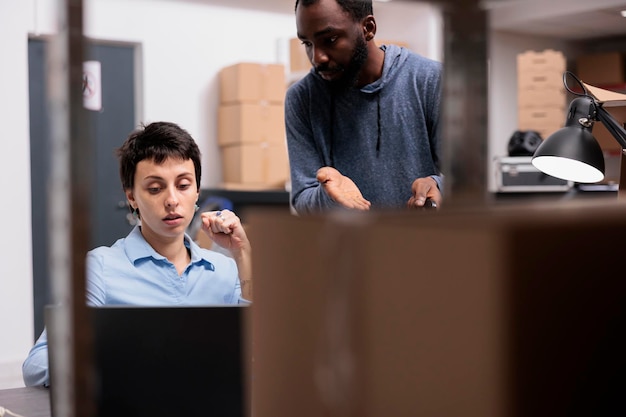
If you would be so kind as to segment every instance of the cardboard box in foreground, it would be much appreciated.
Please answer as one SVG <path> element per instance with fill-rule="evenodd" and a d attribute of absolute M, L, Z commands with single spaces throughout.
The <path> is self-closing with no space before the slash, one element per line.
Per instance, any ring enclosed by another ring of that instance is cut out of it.
<path fill-rule="evenodd" d="M 617 204 L 577 204 L 511 209 L 472 210 L 431 213 L 341 213 L 317 217 L 297 217 L 285 213 L 251 212 L 255 292 L 252 313 L 252 409 L 255 417 L 330 416 L 340 417 L 419 416 L 457 417 L 560 416 L 604 415 L 616 407 L 623 414 L 623 376 L 625 368 L 626 285 L 614 245 L 626 236 L 626 206 Z"/>

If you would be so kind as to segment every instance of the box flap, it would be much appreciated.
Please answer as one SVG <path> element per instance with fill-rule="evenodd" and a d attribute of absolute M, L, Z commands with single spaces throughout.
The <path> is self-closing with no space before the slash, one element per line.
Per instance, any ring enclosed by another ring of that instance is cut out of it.
<path fill-rule="evenodd" d="M 584 87 L 595 97 L 598 101 L 603 102 L 605 107 L 609 107 L 626 106 L 626 94 L 616 92 L 604 89 L 587 84 L 583 82 Z"/>

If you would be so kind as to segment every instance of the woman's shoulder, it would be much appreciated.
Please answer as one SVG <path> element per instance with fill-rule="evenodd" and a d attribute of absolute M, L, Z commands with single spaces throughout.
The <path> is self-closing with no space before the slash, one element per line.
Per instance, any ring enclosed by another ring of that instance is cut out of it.
<path fill-rule="evenodd" d="M 88 251 L 87 254 L 88 257 L 96 257 L 104 258 L 112 256 L 118 256 L 125 251 L 126 238 L 120 238 L 111 245 L 109 246 L 104 245 L 96 247 Z"/>

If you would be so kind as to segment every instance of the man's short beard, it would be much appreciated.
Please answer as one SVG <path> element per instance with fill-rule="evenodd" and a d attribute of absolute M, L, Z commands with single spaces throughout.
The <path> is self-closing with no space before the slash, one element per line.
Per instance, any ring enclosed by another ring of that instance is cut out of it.
<path fill-rule="evenodd" d="M 356 43 L 352 56 L 348 65 L 345 69 L 341 77 L 335 80 L 329 82 L 332 90 L 339 91 L 354 87 L 358 84 L 361 71 L 368 57 L 367 43 L 363 37 L 358 37 Z"/>

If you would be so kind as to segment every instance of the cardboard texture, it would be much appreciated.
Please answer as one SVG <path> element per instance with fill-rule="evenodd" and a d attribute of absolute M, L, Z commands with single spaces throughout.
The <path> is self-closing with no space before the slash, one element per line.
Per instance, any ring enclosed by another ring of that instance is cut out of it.
<path fill-rule="evenodd" d="M 520 112 L 519 117 L 519 124 L 521 129 L 528 129 L 533 127 L 531 126 L 551 126 L 562 127 L 566 116 L 566 111 L 562 108 L 551 107 L 539 108 L 532 107 L 534 108 L 529 108 L 524 112 Z"/>
<path fill-rule="evenodd" d="M 220 86 L 220 104 L 246 102 L 253 103 L 257 103 L 266 101 L 272 103 L 283 103 L 286 89 L 286 83 L 284 65 L 280 64 L 238 63 L 224 68 L 219 72 Z"/>
<path fill-rule="evenodd" d="M 546 90 L 546 89 L 559 90 L 563 89 L 562 73 L 547 73 L 525 72 L 518 72 L 518 89 L 523 89 Z"/>
<path fill-rule="evenodd" d="M 238 144 L 258 144 L 262 143 L 275 144 L 281 144 L 285 142 L 284 104 L 280 104 L 260 103 L 262 104 L 246 103 L 238 103 L 234 104 L 223 104 L 218 107 L 218 144 L 222 146 Z"/>
<path fill-rule="evenodd" d="M 626 83 L 626 54 L 619 52 L 607 52 L 605 53 L 598 53 L 583 55 L 576 58 L 576 75 L 583 82 L 599 86 L 621 84 Z"/>
<path fill-rule="evenodd" d="M 296 38 L 291 38 L 289 42 L 289 50 L 290 72 L 308 72 L 311 68 L 311 64 L 306 52 L 305 48 L 300 39 Z"/>
<path fill-rule="evenodd" d="M 583 84 L 588 91 L 599 101 L 606 107 L 626 106 L 626 95 L 624 92 L 614 91 L 609 90 L 590 85 L 583 82 Z M 626 91 L 626 86 L 624 86 L 623 90 Z"/>
<path fill-rule="evenodd" d="M 220 148 L 222 156 L 223 180 L 226 183 L 234 183 L 242 185 L 248 185 L 255 188 L 279 188 L 284 189 L 286 183 L 289 177 L 289 167 L 286 144 L 271 144 L 264 143 L 260 144 L 249 144 L 226 146 Z"/>
<path fill-rule="evenodd" d="M 560 88 L 556 89 L 522 89 L 518 90 L 518 107 L 522 112 L 529 108 L 534 109 L 548 108 L 561 109 L 565 112 L 567 100 L 566 93 L 564 88 Z"/>
<path fill-rule="evenodd" d="M 252 408 L 255 417 L 330 416 L 340 417 L 419 416 L 457 417 L 554 416 L 599 415 L 617 406 L 623 412 L 621 381 L 626 364 L 624 337 L 626 281 L 615 269 L 615 253 L 612 242 L 620 241 L 626 233 L 625 205 L 617 204 L 536 207 L 421 213 L 352 213 L 342 212 L 316 217 L 297 217 L 285 213 L 257 211 L 249 215 L 251 243 L 257 242 L 253 255 L 255 294 L 251 317 L 253 331 Z"/>
<path fill-rule="evenodd" d="M 566 117 L 566 113 L 565 109 L 556 107 L 530 107 L 522 109 L 518 113 L 518 129 L 523 130 L 536 130 L 544 140 L 546 138 L 557 130 L 563 127 L 564 121 Z"/>
<path fill-rule="evenodd" d="M 566 69 L 566 60 L 564 55 L 562 52 L 550 49 L 547 49 L 543 51 L 526 51 L 517 55 L 517 62 L 518 72 L 531 73 L 539 73 L 562 74 Z"/>
<path fill-rule="evenodd" d="M 563 73 L 566 68 L 566 60 L 562 52 L 549 49 L 542 51 L 527 51 L 517 55 L 518 103 L 518 130 L 536 130 L 544 139 L 555 131 L 562 127 L 566 108 L 566 94 L 563 82 Z"/>

